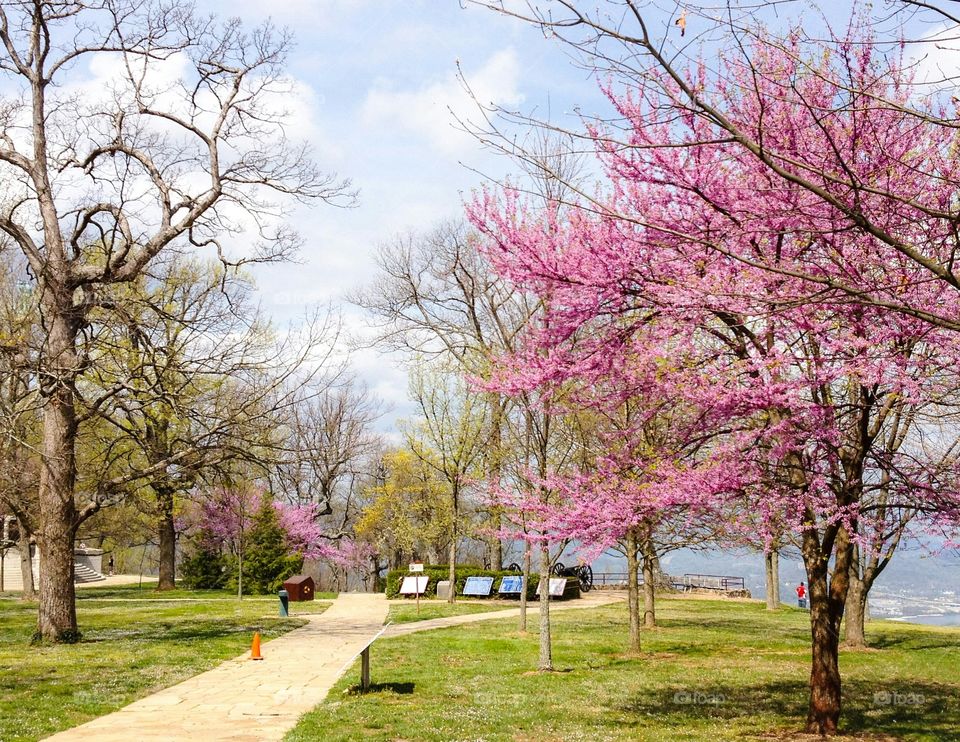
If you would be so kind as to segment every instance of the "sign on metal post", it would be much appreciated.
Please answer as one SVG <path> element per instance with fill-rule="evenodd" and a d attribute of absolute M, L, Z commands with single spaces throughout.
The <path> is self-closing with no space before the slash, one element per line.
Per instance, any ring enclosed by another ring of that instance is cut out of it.
<path fill-rule="evenodd" d="M 409 594 L 414 593 L 416 597 L 417 613 L 419 616 L 419 598 L 422 593 L 425 593 L 429 580 L 429 576 L 407 576 L 404 577 L 399 590 L 400 594 Z M 410 566 L 411 572 L 415 572 L 414 567 L 420 567 L 421 573 L 423 569 L 423 564 L 416 565 L 412 564 Z"/>
<path fill-rule="evenodd" d="M 409 573 L 424 573 L 424 565 L 421 563 L 409 563 Z"/>
<path fill-rule="evenodd" d="M 399 592 L 406 595 L 414 594 L 419 595 L 425 592 L 429 581 L 429 576 L 405 576 L 403 578 Z"/>

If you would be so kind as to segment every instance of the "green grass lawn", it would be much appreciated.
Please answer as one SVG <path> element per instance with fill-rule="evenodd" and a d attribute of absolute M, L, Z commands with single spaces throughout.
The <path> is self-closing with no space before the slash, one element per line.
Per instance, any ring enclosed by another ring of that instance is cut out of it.
<path fill-rule="evenodd" d="M 203 601 L 216 600 L 237 601 L 237 595 L 233 592 L 222 590 L 191 590 L 180 588 L 170 591 L 159 592 L 155 590 L 156 581 L 148 581 L 141 586 L 137 584 L 100 587 L 95 586 L 79 588 L 76 592 L 78 601 L 97 600 L 107 601 L 134 600 L 172 601 L 176 600 Z M 278 597 L 274 595 L 243 595 L 243 601 L 266 602 L 278 605 Z M 315 605 L 316 601 L 291 603 L 291 611 L 311 612 L 310 606 Z M 316 600 L 333 600 L 337 594 L 317 592 L 315 596 Z"/>
<path fill-rule="evenodd" d="M 451 605 L 445 601 L 435 600 L 421 600 L 418 614 L 417 605 L 413 602 L 391 603 L 388 616 L 387 622 L 398 623 L 407 623 L 445 617 L 504 610 L 518 607 L 518 601 L 467 601 L 461 600 Z"/>
<path fill-rule="evenodd" d="M 625 604 L 553 615 L 555 673 L 536 674 L 537 634 L 518 635 L 514 619 L 498 620 L 378 641 L 371 650 L 373 693 L 357 694 L 358 668 L 351 669 L 332 691 L 327 701 L 302 719 L 286 740 L 510 740 L 514 742 L 565 740 L 682 740 L 789 739 L 801 728 L 806 711 L 809 664 L 808 614 L 791 608 L 771 615 L 758 603 L 676 599 L 659 602 L 660 629 L 643 633 L 644 651 L 640 657 L 624 656 L 627 629 Z M 844 689 L 843 729 L 859 739 L 960 740 L 960 631 L 879 621 L 868 624 L 871 650 L 841 654 Z"/>
<path fill-rule="evenodd" d="M 77 645 L 29 646 L 36 624 L 36 605 L 0 598 L 0 741 L 5 742 L 37 739 L 117 709 L 134 700 L 206 670 L 247 650 L 255 630 L 267 641 L 305 623 L 301 620 L 277 618 L 276 599 L 236 601 L 210 598 L 201 602 L 164 600 L 169 597 L 197 597 L 197 592 L 184 595 L 143 591 L 143 595 L 125 588 L 88 588 L 78 591 L 78 621 L 85 637 Z M 329 606 L 329 602 L 293 603 L 293 611 L 316 612 Z M 139 597 L 143 600 L 118 600 Z"/>

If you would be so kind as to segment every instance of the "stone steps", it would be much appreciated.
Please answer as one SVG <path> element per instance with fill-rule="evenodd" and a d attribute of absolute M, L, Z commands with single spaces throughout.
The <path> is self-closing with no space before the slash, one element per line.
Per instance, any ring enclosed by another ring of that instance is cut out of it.
<path fill-rule="evenodd" d="M 3 585 L 5 591 L 22 591 L 22 584 L 19 552 L 15 548 L 7 551 L 4 556 L 2 565 L 4 578 Z M 98 582 L 107 579 L 104 575 L 86 564 L 76 561 L 74 565 L 75 571 L 75 583 L 80 584 Z M 39 579 L 39 556 L 34 553 L 33 560 L 34 586 L 38 585 Z"/>
<path fill-rule="evenodd" d="M 104 575 L 85 564 L 75 562 L 74 566 L 75 568 L 74 583 L 87 583 L 101 581 L 107 579 Z"/>
<path fill-rule="evenodd" d="M 3 558 L 2 566 L 4 579 L 3 586 L 5 591 L 20 591 L 23 587 L 21 576 L 20 554 L 16 547 L 7 551 Z M 39 561 L 38 556 L 34 554 L 32 566 L 33 566 L 34 585 L 37 585 L 39 577 Z"/>

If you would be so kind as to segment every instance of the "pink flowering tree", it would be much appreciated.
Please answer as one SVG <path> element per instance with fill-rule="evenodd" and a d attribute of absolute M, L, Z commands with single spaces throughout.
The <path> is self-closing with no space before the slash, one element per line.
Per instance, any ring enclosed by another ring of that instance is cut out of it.
<path fill-rule="evenodd" d="M 197 507 L 185 518 L 185 531 L 194 533 L 204 548 L 219 551 L 225 548 L 237 559 L 238 595 L 242 595 L 243 560 L 248 546 L 248 538 L 256 514 L 267 494 L 261 490 L 251 487 L 220 487 L 208 491 Z M 368 545 L 345 536 L 330 538 L 320 521 L 321 507 L 315 504 L 295 505 L 273 500 L 272 505 L 276 512 L 290 553 L 306 558 L 323 560 L 335 568 L 352 569 L 369 564 L 373 551 Z"/>
<path fill-rule="evenodd" d="M 468 208 L 471 221 L 487 237 L 483 249 L 497 271 L 544 302 L 544 317 L 520 351 L 504 360 L 495 384 L 505 391 L 575 388 L 569 403 L 610 408 L 628 396 L 663 400 L 702 411 L 701 432 L 715 441 L 702 454 L 716 466 L 692 468 L 667 449 L 664 456 L 679 479 L 658 496 L 570 483 L 566 516 L 577 530 L 615 533 L 633 520 L 638 503 L 667 508 L 684 491 L 681 474 L 715 472 L 716 488 L 691 487 L 704 496 L 703 506 L 725 507 L 735 534 L 738 513 L 750 513 L 749 525 L 765 537 L 785 524 L 797 533 L 810 587 L 812 655 L 808 731 L 836 733 L 842 701 L 837 646 L 854 555 L 879 486 L 901 512 L 923 513 L 937 527 L 957 523 L 960 503 L 951 458 L 923 450 L 918 415 L 945 413 L 955 396 L 959 339 L 948 322 L 931 322 L 931 316 L 954 315 L 959 296 L 948 281 L 931 281 L 923 254 L 943 258 L 956 242 L 951 221 L 929 218 L 931 209 L 946 210 L 956 199 L 955 130 L 926 125 L 908 110 L 910 73 L 900 58 L 877 55 L 869 35 L 854 27 L 847 44 L 805 56 L 796 34 L 782 40 L 756 41 L 747 66 L 726 55 L 716 76 L 696 65 L 681 77 L 638 80 L 634 87 L 605 89 L 625 125 L 621 131 L 595 125 L 589 128 L 608 187 L 603 195 L 582 196 L 578 209 L 531 209 L 517 191 L 484 192 Z M 688 108 L 689 91 L 708 90 L 723 101 L 723 113 L 777 154 L 772 165 L 710 116 Z M 862 301 L 850 287 L 864 287 Z"/>

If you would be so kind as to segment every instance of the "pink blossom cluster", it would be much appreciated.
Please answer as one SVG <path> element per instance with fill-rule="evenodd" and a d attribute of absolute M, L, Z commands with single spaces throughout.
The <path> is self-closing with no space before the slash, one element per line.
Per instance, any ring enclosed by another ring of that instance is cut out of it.
<path fill-rule="evenodd" d="M 328 537 L 319 518 L 319 506 L 314 504 L 294 505 L 274 500 L 272 504 L 277 514 L 291 551 L 310 559 L 322 559 L 338 566 L 350 568 L 366 567 L 372 555 L 371 545 L 345 537 L 334 539 Z M 186 529 L 197 532 L 207 545 L 218 547 L 224 544 L 236 546 L 252 527 L 254 517 L 266 493 L 258 489 L 228 488 L 222 487 L 209 490 L 185 520 Z"/>
<path fill-rule="evenodd" d="M 877 516 L 866 505 L 881 494 L 888 506 L 874 526 L 897 510 L 909 510 L 940 532 L 960 524 L 960 480 L 956 459 L 933 446 L 931 430 L 953 412 L 960 364 L 960 333 L 949 325 L 960 316 L 960 288 L 937 277 L 938 266 L 951 266 L 959 243 L 954 212 L 960 199 L 960 128 L 933 124 L 911 112 L 917 102 L 909 65 L 898 53 L 880 54 L 867 29 L 854 24 L 843 41 L 811 56 L 793 35 L 781 43 L 754 41 L 750 67 L 735 55 L 724 55 L 717 74 L 698 64 L 683 81 L 649 78 L 626 90 L 604 87 L 620 118 L 620 127 L 588 126 L 604 181 L 597 193 L 568 203 L 540 203 L 509 187 L 481 191 L 467 206 L 468 217 L 483 237 L 480 250 L 499 274 L 540 300 L 545 308 L 516 354 L 502 358 L 488 386 L 505 393 L 562 391 L 563 405 L 612 411 L 632 400 L 636 413 L 630 425 L 617 431 L 612 451 L 582 470 L 542 477 L 521 493 L 499 484 L 493 490 L 539 538 L 577 538 L 603 548 L 639 519 L 665 513 L 694 520 L 725 518 L 732 532 L 754 530 L 768 544 L 778 529 L 842 522 L 851 530 Z M 689 91 L 707 91 L 720 103 L 713 117 L 687 106 Z M 723 115 L 745 136 L 736 141 L 716 119 Z M 652 450 L 646 433 L 654 425 L 666 431 Z M 936 100 L 924 100 L 925 109 L 949 117 Z"/>

